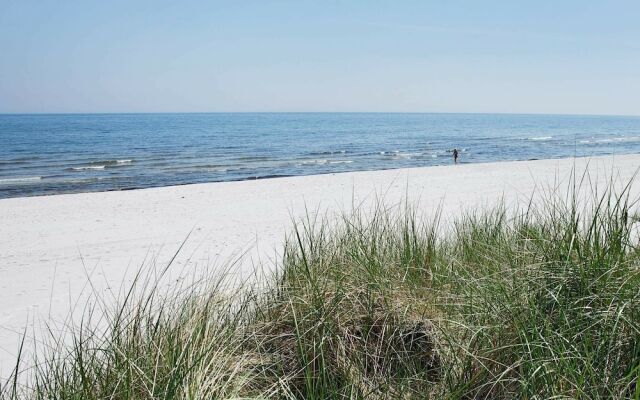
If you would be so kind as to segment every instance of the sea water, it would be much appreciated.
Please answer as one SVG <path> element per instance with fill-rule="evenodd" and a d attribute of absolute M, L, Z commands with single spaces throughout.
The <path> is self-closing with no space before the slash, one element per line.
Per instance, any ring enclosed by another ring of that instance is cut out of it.
<path fill-rule="evenodd" d="M 634 153 L 640 152 L 640 117 L 478 114 L 301 113 L 186 113 L 182 114 L 108 114 L 0 115 L 0 198 L 65 193 L 132 189 L 194 183 L 240 180 L 453 164 L 451 149 L 458 148 L 460 163 L 479 163 L 512 160 L 524 160 Z"/>

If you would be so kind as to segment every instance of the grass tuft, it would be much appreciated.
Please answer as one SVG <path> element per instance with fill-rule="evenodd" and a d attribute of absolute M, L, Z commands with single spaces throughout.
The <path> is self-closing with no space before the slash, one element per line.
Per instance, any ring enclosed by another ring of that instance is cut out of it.
<path fill-rule="evenodd" d="M 91 307 L 82 323 L 71 327 L 70 339 L 54 338 L 38 359 L 20 360 L 11 379 L 0 387 L 1 399 L 365 399 L 458 399 L 619 398 L 640 399 L 640 259 L 635 202 L 629 199 L 629 186 L 615 194 L 612 185 L 603 192 L 593 191 L 590 198 L 573 193 L 566 197 L 552 191 L 540 202 L 530 202 L 525 209 L 498 206 L 493 209 L 467 212 L 448 224 L 439 217 L 424 219 L 411 206 L 385 208 L 381 202 L 374 210 L 356 210 L 337 220 L 309 218 L 298 225 L 286 243 L 277 273 L 267 284 L 230 284 L 222 273 L 170 293 L 162 293 L 147 280 L 139 279 L 117 308 Z"/>

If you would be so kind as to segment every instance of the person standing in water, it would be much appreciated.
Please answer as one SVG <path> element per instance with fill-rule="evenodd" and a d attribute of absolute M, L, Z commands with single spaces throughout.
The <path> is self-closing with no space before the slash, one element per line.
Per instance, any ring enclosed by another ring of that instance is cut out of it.
<path fill-rule="evenodd" d="M 458 158 L 458 151 L 455 147 L 452 152 L 453 153 L 454 163 L 457 164 Z"/>

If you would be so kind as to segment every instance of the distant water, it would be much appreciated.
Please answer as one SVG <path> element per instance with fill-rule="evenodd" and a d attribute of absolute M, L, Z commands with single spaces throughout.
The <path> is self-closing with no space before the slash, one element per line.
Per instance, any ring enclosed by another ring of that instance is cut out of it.
<path fill-rule="evenodd" d="M 460 148 L 460 162 L 467 163 L 632 153 L 640 153 L 640 117 L 461 114 L 354 114 L 330 113 L 306 114 L 130 114 L 68 115 L 0 115 L 0 198 L 60 193 L 119 190 L 204 182 L 242 180 L 275 177 L 452 164 L 450 149 Z"/>

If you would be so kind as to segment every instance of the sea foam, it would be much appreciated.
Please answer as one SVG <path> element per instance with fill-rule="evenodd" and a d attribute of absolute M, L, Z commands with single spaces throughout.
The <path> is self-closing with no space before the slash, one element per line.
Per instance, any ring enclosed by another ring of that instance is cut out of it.
<path fill-rule="evenodd" d="M 22 184 L 33 183 L 41 180 L 43 178 L 39 176 L 34 176 L 36 177 L 24 177 L 10 178 L 6 178 L 0 179 L 0 185 L 7 184 Z"/>

